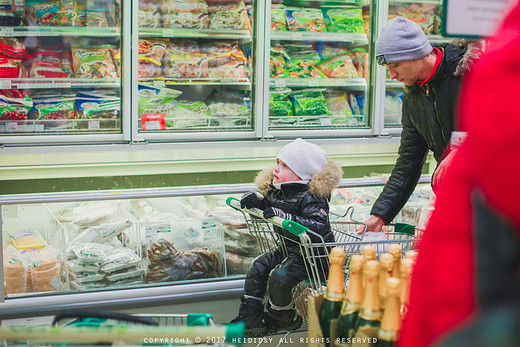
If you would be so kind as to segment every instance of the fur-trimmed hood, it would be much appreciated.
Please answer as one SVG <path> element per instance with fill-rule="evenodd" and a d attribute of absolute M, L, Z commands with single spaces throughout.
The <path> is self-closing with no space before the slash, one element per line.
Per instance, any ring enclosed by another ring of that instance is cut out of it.
<path fill-rule="evenodd" d="M 314 176 L 309 183 L 309 192 L 317 198 L 329 198 L 333 190 L 338 187 L 343 173 L 341 167 L 335 161 L 329 160 L 323 170 Z M 261 193 L 266 196 L 269 191 L 273 189 L 272 184 L 274 167 L 265 169 L 258 173 L 255 179 L 255 183 Z"/>

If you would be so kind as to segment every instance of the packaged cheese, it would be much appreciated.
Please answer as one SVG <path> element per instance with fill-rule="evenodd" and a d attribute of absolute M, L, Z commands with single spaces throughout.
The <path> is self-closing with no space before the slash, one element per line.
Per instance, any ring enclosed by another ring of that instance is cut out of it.
<path fill-rule="evenodd" d="M 34 248 L 40 249 L 46 246 L 46 242 L 40 234 L 35 231 L 25 230 L 22 231 L 7 232 L 8 242 L 20 250 Z"/>

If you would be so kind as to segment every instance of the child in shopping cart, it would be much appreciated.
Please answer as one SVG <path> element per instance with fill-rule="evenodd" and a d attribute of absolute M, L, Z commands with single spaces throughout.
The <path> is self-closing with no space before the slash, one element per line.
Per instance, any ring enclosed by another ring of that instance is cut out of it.
<path fill-rule="evenodd" d="M 342 170 L 335 162 L 327 160 L 327 153 L 317 145 L 298 139 L 282 148 L 277 155 L 275 169 L 268 169 L 259 173 L 255 180 L 258 190 L 250 191 L 244 194 L 240 202 L 242 208 L 258 208 L 264 210 L 264 219 L 275 216 L 295 221 L 321 236 L 327 242 L 333 242 L 334 238 L 329 221 L 329 201 L 333 189 L 337 187 L 342 176 Z M 245 285 L 245 293 L 242 297 L 238 315 L 232 322 L 243 321 L 246 327 L 246 335 L 251 336 L 260 336 L 284 330 L 291 331 L 299 328 L 303 320 L 296 313 L 293 306 L 291 289 L 308 277 L 304 260 L 296 243 L 287 242 L 287 257 L 280 244 L 273 250 L 258 256 L 251 265 L 246 276 Z M 285 237 L 298 240 L 295 236 L 284 230 L 275 226 L 276 231 Z M 265 314 L 263 301 L 267 288 L 269 298 Z M 319 237 L 309 234 L 313 242 L 323 241 Z"/>

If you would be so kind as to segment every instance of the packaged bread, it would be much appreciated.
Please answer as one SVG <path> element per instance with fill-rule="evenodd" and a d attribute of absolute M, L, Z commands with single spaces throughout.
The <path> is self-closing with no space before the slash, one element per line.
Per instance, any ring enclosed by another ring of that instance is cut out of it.
<path fill-rule="evenodd" d="M 5 294 L 23 293 L 27 292 L 27 268 L 19 251 L 12 245 L 4 243 L 3 246 L 3 265 L 5 288 L 4 287 Z"/>

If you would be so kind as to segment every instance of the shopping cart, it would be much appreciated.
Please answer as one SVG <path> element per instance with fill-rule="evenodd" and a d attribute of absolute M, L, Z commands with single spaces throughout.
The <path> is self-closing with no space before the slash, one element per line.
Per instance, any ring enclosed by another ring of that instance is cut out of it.
<path fill-rule="evenodd" d="M 4 342 L 4 345 L 19 344 L 27 345 L 66 346 L 74 345 L 89 346 L 102 344 L 107 345 L 181 346 L 218 346 L 222 347 L 235 346 L 243 346 L 245 331 L 243 323 L 220 326 L 215 325 L 210 314 L 200 313 L 176 314 L 139 314 L 131 315 L 111 312 L 80 310 L 65 310 L 55 317 L 50 327 L 16 327 L 0 328 L 0 342 Z"/>
<path fill-rule="evenodd" d="M 325 242 L 322 236 L 309 229 L 295 222 L 276 217 L 271 218 L 268 220 L 263 218 L 263 211 L 255 208 L 249 209 L 241 209 L 239 200 L 230 196 L 226 201 L 229 206 L 243 213 L 248 229 L 257 241 L 261 251 L 266 252 L 279 247 L 286 255 L 288 247 L 294 249 L 294 244 L 296 244 L 302 257 L 306 260 L 305 263 L 308 279 L 301 282 L 293 289 L 293 299 L 297 313 L 306 321 L 308 316 L 307 299 L 309 295 L 324 294 L 326 290 L 330 251 L 332 247 L 340 247 L 344 249 L 346 257 L 344 273 L 345 285 L 348 286 L 349 274 L 348 265 L 352 255 L 361 254 L 362 248 L 368 245 L 375 247 L 377 257 L 387 251 L 390 244 L 399 244 L 403 252 L 416 249 L 419 239 L 409 233 L 393 232 L 385 232 L 386 240 L 376 241 L 363 241 L 367 228 L 365 224 L 353 219 L 354 208 L 349 208 L 341 218 L 329 221 L 335 238 L 335 242 Z M 273 224 L 290 232 L 294 237 L 287 237 L 274 231 Z M 363 231 L 359 236 L 359 229 Z M 395 229 L 395 224 L 390 227 Z M 318 241 L 312 242 L 311 238 Z"/>

